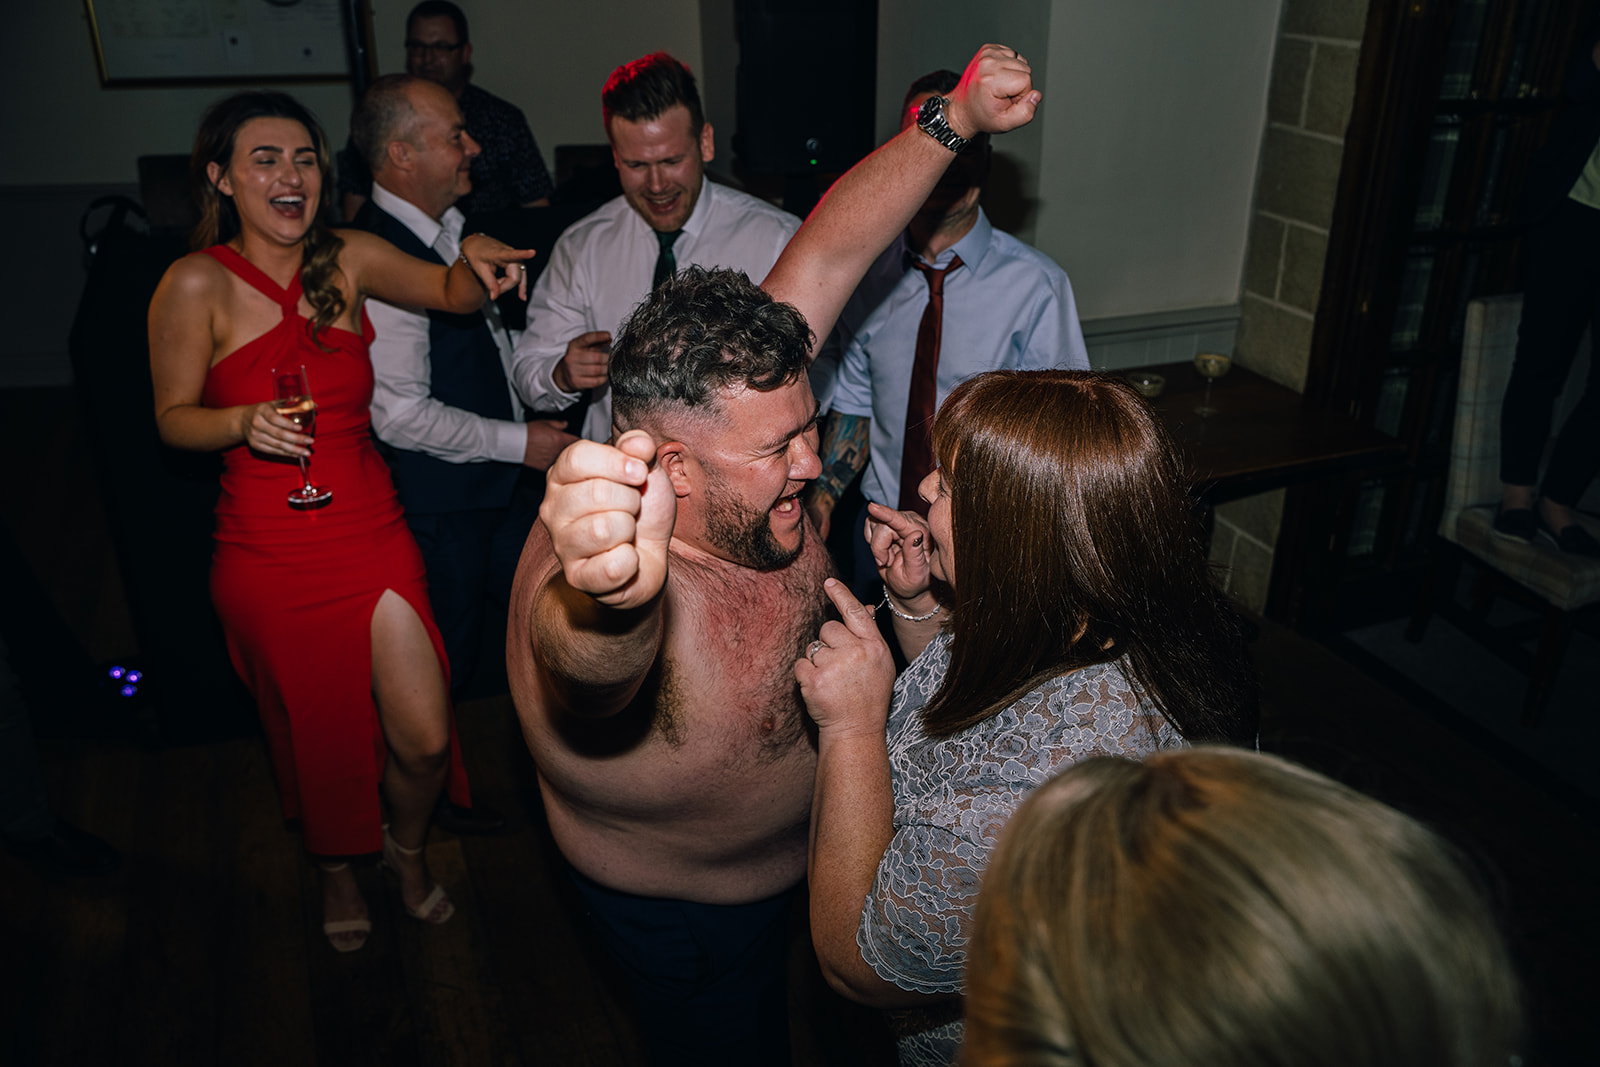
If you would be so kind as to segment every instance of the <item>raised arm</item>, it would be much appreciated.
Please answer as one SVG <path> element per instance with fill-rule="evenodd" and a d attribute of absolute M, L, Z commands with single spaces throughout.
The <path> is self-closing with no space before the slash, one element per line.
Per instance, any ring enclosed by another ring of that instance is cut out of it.
<path fill-rule="evenodd" d="M 654 465 L 656 445 L 648 433 L 635 430 L 623 435 L 614 446 L 581 440 L 565 450 L 550 469 L 540 517 L 549 533 L 557 564 L 535 598 L 530 637 L 551 682 L 571 711 L 601 717 L 617 712 L 629 701 L 655 661 L 663 635 L 663 600 L 667 574 L 667 553 L 676 516 L 675 490 L 664 468 Z"/>
<path fill-rule="evenodd" d="M 341 231 L 344 245 L 339 264 L 359 292 L 398 306 L 434 309 L 463 315 L 480 309 L 486 298 L 493 299 L 514 288 L 526 298 L 526 275 L 520 263 L 536 254 L 533 250 L 517 250 L 483 234 L 470 235 L 461 241 L 461 256 L 445 268 L 408 255 L 381 238 L 358 230 Z"/>
<path fill-rule="evenodd" d="M 950 151 L 913 124 L 839 178 L 815 208 L 762 285 L 770 294 L 799 308 L 818 338 L 825 338 L 856 285 L 878 255 L 907 224 L 932 191 L 954 157 Z M 958 135 L 969 138 L 983 132 L 998 133 L 1017 128 L 1030 121 L 1042 96 L 1031 84 L 1031 67 L 1012 48 L 986 44 L 973 58 L 949 99 L 945 118 Z"/>

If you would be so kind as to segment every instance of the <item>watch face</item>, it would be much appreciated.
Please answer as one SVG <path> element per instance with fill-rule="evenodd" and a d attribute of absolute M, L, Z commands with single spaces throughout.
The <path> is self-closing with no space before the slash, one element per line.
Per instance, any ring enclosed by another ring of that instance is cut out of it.
<path fill-rule="evenodd" d="M 949 125 L 944 113 L 944 107 L 947 102 L 945 98 L 935 95 L 925 100 L 919 108 L 917 126 L 946 148 L 959 154 L 969 142 L 956 133 Z"/>

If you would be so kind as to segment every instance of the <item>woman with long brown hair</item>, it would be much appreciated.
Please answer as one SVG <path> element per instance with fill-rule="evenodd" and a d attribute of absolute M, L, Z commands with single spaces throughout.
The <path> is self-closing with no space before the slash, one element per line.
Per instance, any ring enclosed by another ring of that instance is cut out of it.
<path fill-rule="evenodd" d="M 350 951 L 364 944 L 371 924 L 347 857 L 380 851 L 399 878 L 403 906 L 420 921 L 443 923 L 454 907 L 429 875 L 421 852 L 433 806 L 446 783 L 455 802 L 469 803 L 451 721 L 444 652 L 430 613 L 420 555 L 403 521 L 389 473 L 371 442 L 367 410 L 373 383 L 363 302 L 369 294 L 395 304 L 468 313 L 522 281 L 521 253 L 481 235 L 465 239 L 460 260 L 446 268 L 414 259 L 370 234 L 329 229 L 323 194 L 332 187 L 326 138 L 313 116 L 288 94 L 244 91 L 216 103 L 202 119 L 190 167 L 204 215 L 192 239 L 197 251 L 170 267 L 151 302 L 149 323 L 156 420 L 162 440 L 175 448 L 223 452 L 222 490 L 216 512 L 212 591 L 235 667 L 255 697 L 273 758 L 285 818 L 298 819 L 306 846 L 321 870 L 326 933 L 336 950 Z M 315 478 L 333 491 L 307 509 L 289 506 L 315 443 Z M 278 411 L 275 385 L 285 378 L 306 382 L 296 421 Z M 379 782 L 391 822 L 381 822 Z"/>
<path fill-rule="evenodd" d="M 977 376 L 952 390 L 935 421 L 932 440 L 940 466 L 918 490 L 931 505 L 928 518 L 871 505 L 869 534 L 898 641 L 911 664 L 898 678 L 872 614 L 835 580 L 827 587 L 844 620 L 826 624 L 795 672 L 820 737 L 810 860 L 812 934 L 825 974 L 836 989 L 865 1003 L 916 1012 L 898 1018 L 902 1063 L 950 1063 L 959 1041 L 958 1003 L 968 927 L 981 875 L 999 831 L 1026 793 L 1063 766 L 1097 754 L 1137 755 L 1193 741 L 1251 742 L 1255 729 L 1257 693 L 1238 628 L 1210 577 L 1174 446 L 1150 407 L 1123 381 L 1089 373 L 996 371 Z"/>

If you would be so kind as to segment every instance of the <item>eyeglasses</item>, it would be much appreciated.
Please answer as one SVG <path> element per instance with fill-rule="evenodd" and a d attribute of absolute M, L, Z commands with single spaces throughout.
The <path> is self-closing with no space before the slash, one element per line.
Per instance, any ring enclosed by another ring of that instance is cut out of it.
<path fill-rule="evenodd" d="M 404 47 L 407 52 L 419 52 L 441 57 L 463 47 L 464 42 L 449 43 L 439 42 L 425 42 L 414 40 L 405 40 Z"/>

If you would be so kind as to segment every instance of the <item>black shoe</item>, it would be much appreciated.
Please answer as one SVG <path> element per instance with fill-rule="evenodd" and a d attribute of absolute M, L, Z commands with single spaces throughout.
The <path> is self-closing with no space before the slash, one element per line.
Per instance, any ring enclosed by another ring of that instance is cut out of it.
<path fill-rule="evenodd" d="M 26 860 L 55 874 L 79 877 L 98 877 L 110 875 L 120 868 L 122 860 L 119 852 L 100 838 L 57 818 L 54 831 L 42 838 L 24 840 L 4 839 L 5 850 L 13 856 Z"/>
<path fill-rule="evenodd" d="M 434 825 L 455 835 L 490 835 L 502 832 L 506 825 L 505 816 L 497 810 L 480 802 L 469 808 L 457 805 L 446 798 L 441 798 L 434 812 Z"/>
<path fill-rule="evenodd" d="M 1583 527 L 1576 522 L 1568 524 L 1558 532 L 1553 530 L 1541 520 L 1540 525 L 1542 533 L 1555 544 L 1558 549 L 1565 553 L 1593 558 L 1600 557 L 1600 543 Z"/>
<path fill-rule="evenodd" d="M 1532 509 L 1526 508 L 1507 509 L 1502 508 L 1495 517 L 1492 528 L 1495 535 L 1507 539 L 1520 540 L 1531 544 L 1538 532 L 1539 523 Z"/>

